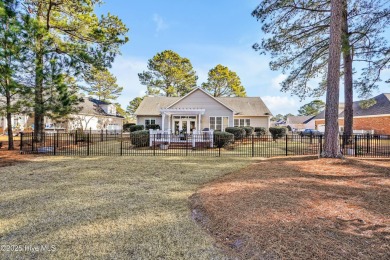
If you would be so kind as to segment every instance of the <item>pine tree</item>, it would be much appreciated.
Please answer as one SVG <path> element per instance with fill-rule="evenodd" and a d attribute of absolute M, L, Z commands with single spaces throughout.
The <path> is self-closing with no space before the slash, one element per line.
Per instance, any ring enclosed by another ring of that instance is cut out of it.
<path fill-rule="evenodd" d="M 148 60 L 148 70 L 138 74 L 139 78 L 141 84 L 147 86 L 148 90 L 148 94 L 163 94 L 168 97 L 171 96 L 183 96 L 192 90 L 196 85 L 197 77 L 195 72 L 189 59 L 185 58 L 170 50 L 167 50 L 156 54 L 153 58 Z"/>
<path fill-rule="evenodd" d="M 238 75 L 227 67 L 226 67 L 219 64 L 208 72 L 208 78 L 206 83 L 202 83 L 202 88 L 208 92 L 215 97 L 223 97 L 221 96 L 229 97 L 233 96 L 240 97 L 245 97 L 246 95 L 245 88 L 242 86 L 241 81 Z"/>

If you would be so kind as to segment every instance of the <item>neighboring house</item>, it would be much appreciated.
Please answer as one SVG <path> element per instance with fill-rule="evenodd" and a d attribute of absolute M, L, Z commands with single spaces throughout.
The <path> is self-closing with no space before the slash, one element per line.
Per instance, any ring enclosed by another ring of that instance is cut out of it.
<path fill-rule="evenodd" d="M 368 132 L 376 134 L 390 135 L 390 93 L 384 93 L 372 98 L 375 100 L 375 104 L 367 108 L 361 108 L 361 101 L 357 101 L 353 103 L 353 114 L 354 118 L 353 127 L 354 133 L 363 133 Z M 314 118 L 316 129 L 320 131 L 324 131 L 325 127 L 325 111 L 323 111 Z M 339 109 L 339 122 L 340 132 L 344 132 L 344 104 L 340 104 Z"/>
<path fill-rule="evenodd" d="M 214 130 L 224 131 L 226 127 L 241 126 L 264 127 L 269 128 L 271 113 L 262 100 L 258 97 L 214 97 L 203 90 L 198 87 L 183 97 L 173 97 L 151 96 L 145 97 L 138 108 L 135 113 L 138 125 L 158 124 L 162 130 L 171 132 L 176 134 L 183 131 L 189 134 L 194 130 L 202 130 L 206 128 Z"/>
<path fill-rule="evenodd" d="M 115 105 L 108 102 L 98 100 L 90 97 L 86 97 L 83 102 L 79 104 L 80 112 L 69 115 L 63 122 L 59 122 L 59 120 L 54 120 L 47 118 L 45 120 L 45 130 L 63 129 L 69 131 L 77 129 L 90 130 L 101 130 L 118 131 L 122 130 L 124 117 L 117 114 Z"/>
<path fill-rule="evenodd" d="M 302 131 L 306 129 L 314 129 L 315 127 L 315 123 L 313 119 L 316 116 L 288 116 L 285 124 L 287 127 L 289 126 L 293 132 L 298 132 Z"/>
<path fill-rule="evenodd" d="M 55 130 L 62 131 L 69 131 L 82 128 L 84 130 L 99 130 L 118 131 L 122 130 L 124 117 L 117 115 L 116 108 L 113 104 L 88 97 L 86 97 L 83 102 L 79 104 L 80 110 L 78 113 L 70 114 L 67 118 L 54 120 L 48 117 L 44 117 L 45 131 L 51 131 Z M 22 131 L 32 130 L 34 125 L 33 117 L 26 114 L 15 114 L 12 119 L 12 123 L 15 133 Z M 0 127 L 1 133 L 5 134 L 7 127 L 7 120 L 4 116 L 0 116 Z"/>

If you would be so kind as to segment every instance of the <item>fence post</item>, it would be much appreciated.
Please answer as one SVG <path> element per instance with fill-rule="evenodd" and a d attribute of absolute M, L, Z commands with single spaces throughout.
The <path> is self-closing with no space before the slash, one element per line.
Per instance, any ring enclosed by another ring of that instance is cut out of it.
<path fill-rule="evenodd" d="M 78 143 L 78 132 L 76 128 L 75 135 L 75 145 L 79 144 Z"/>
<path fill-rule="evenodd" d="M 106 140 L 107 142 L 108 134 L 108 130 L 106 128 Z"/>
<path fill-rule="evenodd" d="M 221 137 L 222 136 L 218 135 L 218 143 L 217 141 L 219 152 L 219 157 L 221 157 L 221 145 L 222 147 L 221 143 L 221 139 L 220 141 Z"/>
<path fill-rule="evenodd" d="M 355 137 L 354 142 L 355 140 L 354 147 L 354 156 L 357 157 L 357 143 L 358 137 L 356 134 Z"/>
<path fill-rule="evenodd" d="M 32 152 L 34 152 L 34 132 L 32 132 L 31 138 L 31 142 Z"/>
<path fill-rule="evenodd" d="M 101 139 L 100 137 L 102 143 L 104 140 L 104 139 L 103 135 L 104 137 L 103 133 L 103 129 L 101 129 Z"/>
<path fill-rule="evenodd" d="M 288 156 L 288 136 L 286 133 L 285 144 L 285 148 L 286 152 L 285 155 Z"/>
<path fill-rule="evenodd" d="M 87 137 L 87 156 L 91 155 L 90 154 L 90 135 L 88 132 Z"/>
<path fill-rule="evenodd" d="M 254 157 L 254 136 L 252 133 L 252 157 Z"/>
<path fill-rule="evenodd" d="M 321 156 L 323 148 L 322 143 L 322 135 L 320 135 L 319 138 L 319 146 L 320 144 L 319 151 L 320 152 L 319 155 Z"/>
<path fill-rule="evenodd" d="M 120 144 L 120 156 L 124 155 L 123 154 L 123 141 L 121 137 Z"/>
<path fill-rule="evenodd" d="M 20 153 L 22 153 L 23 149 L 23 137 L 24 133 L 22 131 L 20 134 Z"/>
<path fill-rule="evenodd" d="M 59 146 L 59 140 L 58 129 L 56 132 L 57 136 L 57 140 L 54 141 L 56 141 L 55 144 L 58 148 Z"/>
<path fill-rule="evenodd" d="M 56 149 L 57 143 L 58 133 L 54 133 L 54 139 L 53 152 L 55 156 L 56 154 Z"/>
<path fill-rule="evenodd" d="M 368 154 L 370 151 L 370 135 L 371 134 L 367 133 L 366 138 L 366 145 L 367 149 L 366 150 Z"/>
<path fill-rule="evenodd" d="M 157 155 L 156 154 L 156 148 L 155 150 L 156 146 L 156 134 L 154 134 L 153 137 L 153 156 Z"/>
<path fill-rule="evenodd" d="M 187 134 L 185 134 L 186 144 L 186 156 L 188 156 L 188 138 Z"/>

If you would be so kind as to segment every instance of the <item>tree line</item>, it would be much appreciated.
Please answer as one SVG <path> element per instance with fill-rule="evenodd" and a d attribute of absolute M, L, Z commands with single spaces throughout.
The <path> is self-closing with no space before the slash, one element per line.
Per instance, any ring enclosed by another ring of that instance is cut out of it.
<path fill-rule="evenodd" d="M 13 149 L 13 135 L 11 122 L 12 114 L 23 112 L 23 110 L 32 110 L 34 117 L 34 141 L 41 141 L 44 128 L 44 117 L 62 118 L 77 110 L 77 104 L 82 101 L 77 91 L 84 88 L 77 82 L 84 82 L 91 85 L 85 89 L 90 93 L 98 94 L 99 98 L 110 98 L 121 91 L 120 86 L 115 93 L 105 91 L 106 85 L 99 83 L 109 80 L 108 85 L 112 84 L 113 80 L 108 71 L 115 58 L 119 53 L 120 47 L 128 41 L 127 33 L 128 29 L 118 17 L 110 14 L 98 16 L 94 11 L 96 6 L 102 4 L 102 0 L 83 1 L 61 0 L 1 0 L 0 6 L 0 94 L 4 97 L 0 108 L 2 113 L 6 115 L 8 124 L 9 149 Z"/>
<path fill-rule="evenodd" d="M 197 86 L 197 82 L 198 78 L 189 59 L 183 57 L 171 50 L 166 50 L 156 54 L 153 58 L 148 60 L 147 67 L 148 70 L 138 74 L 141 85 L 146 86 L 147 90 L 145 95 L 159 95 L 169 97 L 180 97 L 185 95 Z M 218 64 L 213 68 L 209 70 L 207 81 L 199 86 L 211 95 L 215 97 L 246 97 L 246 92 L 237 73 L 222 65 Z M 133 115 L 145 96 L 137 97 L 130 101 L 127 110 L 130 115 Z"/>

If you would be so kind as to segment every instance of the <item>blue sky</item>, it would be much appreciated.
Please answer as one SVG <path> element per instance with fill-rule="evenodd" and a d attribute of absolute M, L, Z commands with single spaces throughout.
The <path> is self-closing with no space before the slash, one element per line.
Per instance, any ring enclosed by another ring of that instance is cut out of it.
<path fill-rule="evenodd" d="M 268 56 L 261 56 L 250 47 L 261 39 L 262 35 L 260 28 L 261 24 L 250 15 L 260 1 L 252 0 L 243 1 L 233 0 L 166 0 L 162 1 L 154 0 L 131 1 L 125 0 L 106 0 L 104 4 L 98 9 L 98 13 L 110 13 L 119 16 L 130 29 L 128 34 L 130 41 L 121 48 L 122 54 L 116 58 L 111 71 L 117 78 L 120 85 L 124 87 L 124 91 L 118 100 L 125 108 L 134 97 L 145 95 L 146 88 L 139 83 L 138 74 L 146 69 L 147 61 L 157 53 L 169 49 L 174 51 L 183 57 L 189 58 L 199 78 L 198 85 L 206 81 L 208 71 L 219 63 L 238 73 L 248 96 L 260 96 L 274 115 L 290 113 L 296 114 L 299 107 L 313 99 L 307 99 L 301 102 L 289 93 L 281 93 L 279 84 L 285 76 L 280 72 L 270 70 L 268 65 L 270 60 Z M 390 92 L 390 89 L 383 84 L 379 92 Z M 386 75 L 390 75 L 388 70 Z"/>

